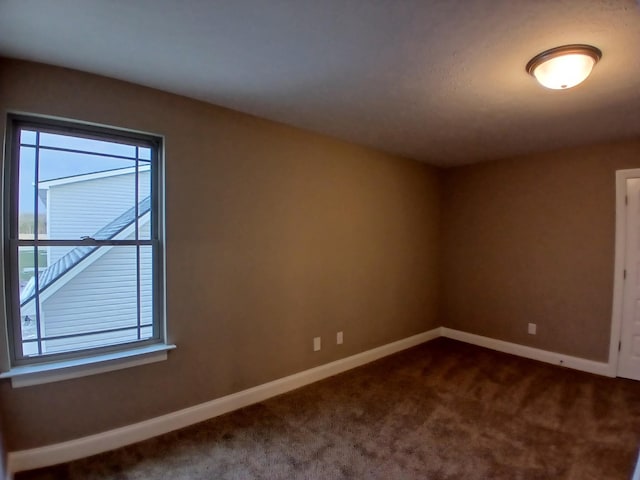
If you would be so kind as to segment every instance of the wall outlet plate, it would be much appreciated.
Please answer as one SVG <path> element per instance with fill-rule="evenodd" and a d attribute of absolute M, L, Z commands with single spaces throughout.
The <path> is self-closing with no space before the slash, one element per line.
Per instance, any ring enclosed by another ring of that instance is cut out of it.
<path fill-rule="evenodd" d="M 338 331 L 336 335 L 336 342 L 338 345 L 343 344 L 343 333 L 342 331 Z"/>
<path fill-rule="evenodd" d="M 320 351 L 321 349 L 321 337 L 314 337 L 313 342 L 313 350 L 316 351 Z"/>
<path fill-rule="evenodd" d="M 528 323 L 528 333 L 532 335 L 536 335 L 537 331 L 537 325 L 534 323 Z"/>

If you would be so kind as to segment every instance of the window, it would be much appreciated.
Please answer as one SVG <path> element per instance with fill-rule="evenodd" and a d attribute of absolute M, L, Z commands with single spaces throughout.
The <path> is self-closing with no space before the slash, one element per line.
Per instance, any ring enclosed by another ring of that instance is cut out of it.
<path fill-rule="evenodd" d="M 161 139 L 154 136 L 70 122 L 17 115 L 11 115 L 8 122 L 7 155 L 5 159 L 4 218 L 5 279 L 10 361 L 12 367 L 83 358 L 164 343 L 163 259 L 161 236 Z"/>

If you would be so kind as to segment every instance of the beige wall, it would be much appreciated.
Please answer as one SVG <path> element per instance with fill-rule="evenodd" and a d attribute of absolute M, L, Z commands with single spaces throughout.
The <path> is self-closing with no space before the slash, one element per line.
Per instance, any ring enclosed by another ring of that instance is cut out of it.
<path fill-rule="evenodd" d="M 165 362 L 58 383 L 12 390 L 7 380 L 0 385 L 9 450 L 17 450 L 58 442 L 122 426 L 190 406 L 431 329 L 440 323 L 436 317 L 439 207 L 438 176 L 436 170 L 418 162 L 406 160 L 162 92 L 96 76 L 41 65 L 4 60 L 0 72 L 0 108 L 73 118 L 166 135 L 167 304 L 170 340 L 179 346 Z M 312 336 L 323 336 L 323 351 L 312 353 Z M 337 330 L 344 330 L 345 345 L 336 347 L 334 338 Z"/>
<path fill-rule="evenodd" d="M 109 79 L 41 65 L 6 60 L 0 63 L 0 108 L 66 117 L 164 134 L 166 138 L 168 320 L 171 341 L 179 345 L 166 362 L 57 383 L 12 390 L 8 382 L 0 382 L 0 395 L 10 451 L 58 442 L 122 426 L 203 402 L 442 325 L 478 334 L 594 360 L 606 361 L 611 317 L 614 235 L 614 170 L 640 167 L 640 141 L 575 149 L 440 171 L 420 164 L 184 98 Z M 320 353 L 311 352 L 311 337 L 321 335 L 325 345 Z M 336 330 L 345 330 L 345 345 L 332 345 Z M 527 322 L 538 323 L 538 336 L 526 335 Z"/>
<path fill-rule="evenodd" d="M 607 361 L 610 336 L 613 278 L 615 224 L 615 169 L 640 168 L 640 141 L 635 141 L 577 149 L 446 170 L 443 177 L 442 243 L 443 247 L 441 316 L 445 326 L 516 343 L 595 360 Z M 527 335 L 528 322 L 537 323 L 537 336 Z"/>

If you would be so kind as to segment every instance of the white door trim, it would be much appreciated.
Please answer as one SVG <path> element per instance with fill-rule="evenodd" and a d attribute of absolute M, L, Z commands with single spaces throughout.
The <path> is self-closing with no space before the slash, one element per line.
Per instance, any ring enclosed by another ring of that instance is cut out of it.
<path fill-rule="evenodd" d="M 617 372 L 619 356 L 619 346 L 622 322 L 624 284 L 626 224 L 626 181 L 630 178 L 640 178 L 640 169 L 616 170 L 615 237 L 614 285 L 613 291 L 612 322 L 609 355 L 609 366 L 611 370 L 611 376 L 617 376 Z"/>

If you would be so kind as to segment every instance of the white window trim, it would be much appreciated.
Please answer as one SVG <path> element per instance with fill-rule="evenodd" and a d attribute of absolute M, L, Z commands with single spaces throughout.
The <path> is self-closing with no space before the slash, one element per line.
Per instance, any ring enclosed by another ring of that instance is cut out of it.
<path fill-rule="evenodd" d="M 166 360 L 168 356 L 168 351 L 177 348 L 172 344 L 154 344 L 127 350 L 108 353 L 87 357 L 13 367 L 9 371 L 0 373 L 0 379 L 11 378 L 12 388 L 17 388 L 48 383 L 82 377 Z"/>
<path fill-rule="evenodd" d="M 169 351 L 175 349 L 176 345 L 167 343 L 166 303 L 166 280 L 164 240 L 164 202 L 158 205 L 160 271 L 159 280 L 162 300 L 159 305 L 163 334 L 160 342 L 107 352 L 21 365 L 10 365 L 14 361 L 9 354 L 8 343 L 11 339 L 7 327 L 8 318 L 6 318 L 5 275 L 0 275 L 0 306 L 4 306 L 0 315 L 0 345 L 5 346 L 6 354 L 0 356 L 0 380 L 10 379 L 13 389 L 83 377 L 167 360 Z M 8 112 L 11 116 L 32 118 L 37 121 L 43 119 L 53 122 L 61 122 L 84 126 L 155 137 L 164 145 L 164 136 L 143 131 L 139 131 L 63 118 L 44 116 L 20 112 Z M 164 175 L 164 149 L 161 150 L 158 158 L 161 180 Z M 4 222 L 0 222 L 0 244 L 4 253 L 5 241 Z M 160 195 L 164 198 L 164 182 L 162 179 L 157 186 Z M 4 271 L 4 255 L 0 255 L 0 267 Z M 5 196 L 1 196 L 0 205 L 4 211 Z M 7 149 L 3 162 L 10 157 Z M 146 171 L 151 167 L 143 166 L 138 169 Z"/>

